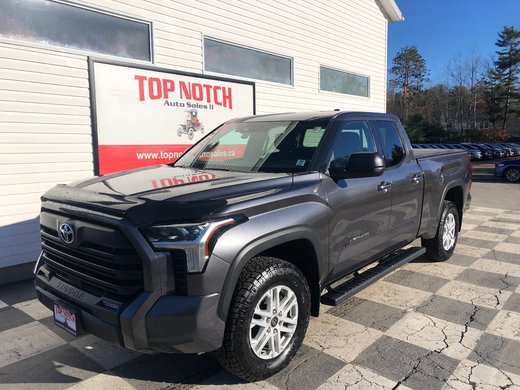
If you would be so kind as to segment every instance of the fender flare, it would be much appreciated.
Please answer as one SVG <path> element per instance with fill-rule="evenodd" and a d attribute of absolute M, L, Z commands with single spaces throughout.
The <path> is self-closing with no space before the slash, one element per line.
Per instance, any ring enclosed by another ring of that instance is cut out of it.
<path fill-rule="evenodd" d="M 296 240 L 309 240 L 314 249 L 317 259 L 317 266 L 320 277 L 323 271 L 319 258 L 323 259 L 322 255 L 319 250 L 320 247 L 317 242 L 317 239 L 309 227 L 302 226 L 298 226 L 276 231 L 258 238 L 244 246 L 234 259 L 230 266 L 229 271 L 223 286 L 217 314 L 226 322 L 229 309 L 240 274 L 249 260 L 261 253 L 269 249 L 281 244 Z M 314 286 L 309 286 L 311 290 Z"/>
<path fill-rule="evenodd" d="M 464 184 L 463 180 L 459 179 L 451 182 L 447 185 L 445 187 L 440 200 L 437 215 L 437 224 L 440 220 L 440 218 L 442 211 L 442 205 L 444 201 L 446 198 L 447 193 L 452 189 L 456 187 L 460 187 L 463 193 L 463 198 L 464 196 Z M 462 215 L 458 217 L 462 219 Z M 464 203 L 464 198 L 463 201 Z"/>

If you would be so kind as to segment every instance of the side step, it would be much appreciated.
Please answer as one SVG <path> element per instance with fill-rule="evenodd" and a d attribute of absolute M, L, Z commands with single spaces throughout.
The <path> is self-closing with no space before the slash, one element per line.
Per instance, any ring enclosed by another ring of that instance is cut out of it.
<path fill-rule="evenodd" d="M 354 295 L 381 278 L 392 272 L 401 266 L 417 258 L 425 253 L 426 249 L 422 247 L 413 247 L 401 251 L 379 263 L 378 265 L 362 273 L 357 275 L 340 285 L 330 290 L 321 297 L 321 303 L 328 305 L 334 306 L 338 305 L 350 297 Z"/>

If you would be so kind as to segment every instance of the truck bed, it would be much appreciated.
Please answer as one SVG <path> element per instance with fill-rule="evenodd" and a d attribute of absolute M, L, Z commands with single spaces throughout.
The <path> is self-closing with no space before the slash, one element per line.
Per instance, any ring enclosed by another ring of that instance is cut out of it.
<path fill-rule="evenodd" d="M 465 150 L 445 149 L 429 149 L 417 148 L 413 148 L 413 153 L 416 159 L 420 159 L 437 157 L 446 155 L 462 153 L 468 154 Z"/>

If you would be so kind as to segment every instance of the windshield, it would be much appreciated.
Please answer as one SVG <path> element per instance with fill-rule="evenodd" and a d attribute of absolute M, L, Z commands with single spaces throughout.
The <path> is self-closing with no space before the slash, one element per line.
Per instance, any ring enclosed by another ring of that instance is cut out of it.
<path fill-rule="evenodd" d="M 244 122 L 229 122 L 216 129 L 209 135 L 185 153 L 174 165 L 199 169 L 225 170 L 247 172 L 269 172 L 288 173 L 303 172 L 307 170 L 318 146 L 323 138 L 329 120 L 314 120 L 316 121 Z"/>

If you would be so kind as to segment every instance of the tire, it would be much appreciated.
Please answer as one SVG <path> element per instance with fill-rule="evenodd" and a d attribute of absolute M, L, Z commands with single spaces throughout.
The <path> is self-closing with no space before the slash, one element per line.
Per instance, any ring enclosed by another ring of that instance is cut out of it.
<path fill-rule="evenodd" d="M 503 176 L 506 181 L 514 183 L 520 181 L 520 169 L 518 168 L 513 167 L 505 170 Z"/>
<path fill-rule="evenodd" d="M 192 140 L 194 135 L 194 130 L 193 128 L 189 128 L 188 131 L 188 136 L 189 140 Z"/>
<path fill-rule="evenodd" d="M 180 127 L 177 131 L 178 136 L 181 137 L 183 133 L 182 129 Z"/>
<path fill-rule="evenodd" d="M 441 216 L 435 237 L 432 239 L 422 239 L 422 246 L 426 248 L 426 257 L 433 261 L 445 261 L 451 257 L 455 249 L 458 237 L 459 217 L 458 211 L 454 203 L 450 201 L 443 201 Z"/>
<path fill-rule="evenodd" d="M 222 346 L 217 352 L 217 358 L 222 366 L 236 376 L 247 381 L 256 381 L 265 379 L 285 368 L 301 346 L 307 329 L 310 315 L 310 291 L 305 277 L 299 269 L 286 261 L 270 257 L 258 257 L 253 259 L 246 265 L 239 278 L 230 307 Z M 272 316 L 272 296 L 277 296 L 279 306 L 274 303 L 279 312 Z M 278 294 L 269 296 L 273 291 Z M 278 315 L 285 310 L 283 316 Z M 257 325 L 250 326 L 253 322 Z M 276 341 L 279 348 L 275 346 Z"/>

